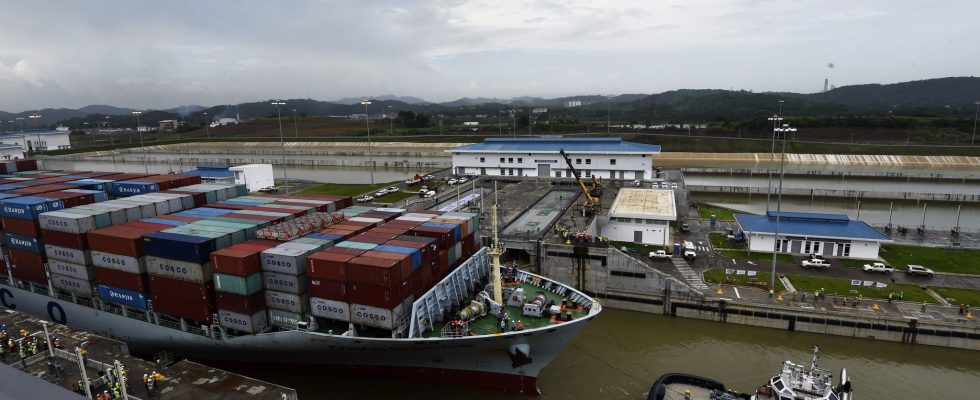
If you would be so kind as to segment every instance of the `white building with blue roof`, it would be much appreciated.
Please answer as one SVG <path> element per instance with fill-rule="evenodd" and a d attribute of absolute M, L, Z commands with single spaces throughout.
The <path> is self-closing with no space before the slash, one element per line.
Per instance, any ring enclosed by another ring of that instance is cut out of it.
<path fill-rule="evenodd" d="M 771 253 L 774 249 L 780 253 L 804 255 L 814 253 L 830 257 L 842 257 L 864 259 L 877 259 L 881 242 L 892 242 L 888 237 L 862 221 L 849 219 L 848 215 L 793 212 L 784 212 L 778 213 L 771 211 L 764 215 L 736 214 L 735 218 L 741 229 L 745 233 L 750 251 Z M 779 243 L 774 242 L 778 214 Z"/>
<path fill-rule="evenodd" d="M 471 144 L 445 150 L 452 154 L 453 171 L 457 175 L 470 175 L 568 178 L 573 176 L 559 152 L 563 149 L 583 178 L 598 177 L 603 179 L 648 180 L 653 177 L 654 166 L 652 160 L 653 155 L 660 153 L 660 146 L 622 141 L 622 138 L 606 137 L 512 137 L 486 138 L 482 143 Z"/>

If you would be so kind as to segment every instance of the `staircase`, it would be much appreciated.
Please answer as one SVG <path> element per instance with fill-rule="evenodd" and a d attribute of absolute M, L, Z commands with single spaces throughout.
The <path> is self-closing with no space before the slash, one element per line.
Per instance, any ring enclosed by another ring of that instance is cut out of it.
<path fill-rule="evenodd" d="M 700 275 L 690 268 L 686 261 L 682 258 L 676 257 L 672 257 L 671 260 L 674 266 L 680 273 L 692 288 L 704 291 L 710 288 L 705 284 Z"/>

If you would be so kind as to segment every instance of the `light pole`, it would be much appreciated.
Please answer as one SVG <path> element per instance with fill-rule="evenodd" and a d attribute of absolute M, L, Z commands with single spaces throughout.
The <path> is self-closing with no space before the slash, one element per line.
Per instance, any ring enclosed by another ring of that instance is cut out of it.
<path fill-rule="evenodd" d="M 977 105 L 975 116 L 975 120 L 973 128 L 973 133 L 971 141 L 971 147 L 974 147 L 975 143 L 977 124 L 978 117 L 980 117 L 980 100 L 978 100 L 974 103 Z"/>
<path fill-rule="evenodd" d="M 137 123 L 136 128 L 138 133 L 143 160 L 145 171 L 148 175 L 148 167 L 146 159 L 146 151 L 143 140 L 142 131 L 140 128 L 140 116 L 142 113 L 142 111 L 134 111 L 131 113 L 137 117 Z"/>
<path fill-rule="evenodd" d="M 368 146 L 368 152 L 370 168 L 370 181 L 371 185 L 374 185 L 374 174 L 373 176 L 374 166 L 372 150 L 372 145 L 370 131 L 370 127 L 369 120 L 370 122 L 368 107 L 371 103 L 371 101 L 365 100 L 360 103 L 365 106 L 365 116 L 367 132 Z M 440 120 L 440 128 L 441 126 L 441 118 Z"/>
<path fill-rule="evenodd" d="M 286 191 L 287 197 L 289 193 L 288 178 L 288 169 L 286 165 L 286 158 L 284 144 L 284 139 L 281 118 L 280 106 L 287 104 L 283 101 L 279 100 L 280 101 L 273 101 L 271 104 L 275 106 L 277 111 L 277 118 L 279 127 L 281 147 L 281 152 L 283 169 L 284 179 L 284 184 Z"/>
<path fill-rule="evenodd" d="M 31 124 L 35 124 L 36 140 L 33 147 L 33 155 L 37 156 L 36 155 L 39 151 L 40 142 L 39 130 L 40 126 L 36 123 L 42 116 L 38 114 L 33 114 L 28 117 L 33 120 Z"/>
<path fill-rule="evenodd" d="M 106 124 L 106 130 L 110 140 L 110 145 L 113 145 L 113 138 L 112 133 L 109 127 L 110 116 L 106 115 L 108 116 L 105 116 Z"/>
<path fill-rule="evenodd" d="M 607 130 L 607 134 L 611 133 L 610 132 L 611 116 L 611 98 L 607 96 L 607 125 L 606 123 Z"/>
<path fill-rule="evenodd" d="M 210 139 L 209 129 L 210 121 L 207 116 L 208 116 L 208 113 L 207 112 L 203 112 L 205 128 L 206 128 L 206 135 L 207 139 Z"/>
<path fill-rule="evenodd" d="M 767 119 L 774 122 L 771 144 L 770 160 L 768 170 L 769 177 L 768 182 L 766 210 L 767 214 L 770 209 L 770 198 L 772 186 L 772 174 L 773 170 L 772 165 L 774 161 L 774 154 L 776 135 L 776 131 L 779 122 L 784 119 L 777 114 Z"/>
<path fill-rule="evenodd" d="M 297 138 L 298 138 L 298 127 L 296 113 L 296 108 L 292 109 L 294 124 L 294 137 Z"/>
<path fill-rule="evenodd" d="M 783 183 L 785 155 L 786 136 L 790 133 L 795 133 L 798 129 L 789 127 L 789 124 L 783 124 L 781 128 L 776 128 L 775 131 L 782 134 L 782 146 L 780 162 L 780 170 L 778 191 L 777 198 L 777 203 L 776 218 L 774 230 L 774 239 L 772 265 L 771 278 L 771 284 L 770 288 L 774 290 L 775 286 L 777 248 L 786 251 L 779 244 L 779 233 L 781 206 L 781 199 Z"/>
<path fill-rule="evenodd" d="M 392 110 L 392 106 L 389 105 L 388 108 L 388 116 L 390 128 L 390 135 L 393 136 L 393 125 Z"/>
<path fill-rule="evenodd" d="M 26 118 L 20 117 L 16 117 L 15 120 L 17 120 L 21 121 L 21 132 L 25 131 L 24 130 L 24 119 Z"/>

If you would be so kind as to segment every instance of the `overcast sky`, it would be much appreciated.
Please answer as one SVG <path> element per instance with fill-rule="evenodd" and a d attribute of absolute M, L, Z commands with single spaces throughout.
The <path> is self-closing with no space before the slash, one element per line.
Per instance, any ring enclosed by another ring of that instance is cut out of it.
<path fill-rule="evenodd" d="M 277 98 L 310 98 L 323 100 L 385 94 L 410 95 L 437 102 L 466 97 L 562 96 L 580 94 L 654 93 L 681 88 L 727 88 L 760 91 L 821 91 L 824 77 L 837 85 L 896 82 L 951 76 L 978 75 L 980 62 L 980 1 L 867 0 L 733 1 L 590 0 L 534 1 L 487 0 L 429 1 L 344 0 L 332 1 L 152 1 L 42 0 L 4 2 L 0 14 L 0 109 L 9 111 L 104 104 L 137 108 L 166 108 L 186 104 L 214 105 Z"/>

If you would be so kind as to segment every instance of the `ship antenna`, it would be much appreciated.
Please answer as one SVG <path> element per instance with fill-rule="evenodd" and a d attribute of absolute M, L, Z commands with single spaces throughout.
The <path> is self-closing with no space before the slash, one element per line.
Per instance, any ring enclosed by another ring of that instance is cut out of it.
<path fill-rule="evenodd" d="M 498 233 L 497 218 L 498 207 L 497 204 L 497 182 L 495 179 L 494 184 L 494 202 L 492 208 L 492 217 L 493 239 L 488 252 L 492 259 L 491 282 L 493 290 L 494 301 L 498 304 L 503 304 L 502 297 L 501 272 L 500 257 L 503 251 L 499 243 Z"/>
<path fill-rule="evenodd" d="M 811 364 L 811 370 L 816 369 L 817 367 L 817 363 L 818 357 L 819 347 L 815 345 L 813 349 L 813 356 Z"/>

